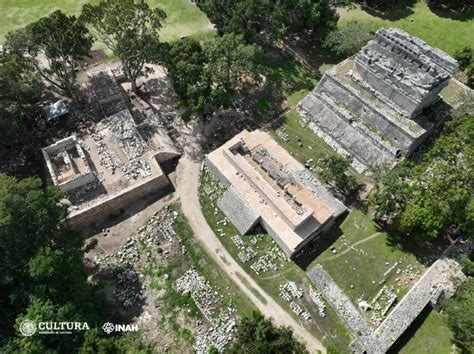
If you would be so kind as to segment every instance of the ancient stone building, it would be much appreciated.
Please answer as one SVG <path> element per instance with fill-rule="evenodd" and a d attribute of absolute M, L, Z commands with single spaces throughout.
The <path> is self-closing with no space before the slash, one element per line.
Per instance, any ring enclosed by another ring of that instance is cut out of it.
<path fill-rule="evenodd" d="M 299 103 L 299 111 L 311 119 L 313 130 L 324 139 L 339 152 L 350 157 L 357 170 L 362 171 L 368 166 L 383 163 L 395 164 L 398 157 L 407 156 L 415 150 L 428 134 L 442 119 L 428 110 L 442 98 L 442 91 L 449 83 L 458 66 L 457 62 L 441 50 L 434 48 L 398 29 L 380 29 L 362 50 L 353 57 L 349 58 L 327 71 L 315 89 Z"/>
<path fill-rule="evenodd" d="M 207 156 L 206 165 L 228 189 L 217 204 L 242 235 L 246 234 L 258 223 L 272 236 L 288 257 L 292 257 L 317 235 L 332 225 L 335 219 L 345 211 L 345 207 L 330 194 L 305 168 L 292 157 L 265 132 L 259 130 L 251 132 L 243 131 Z"/>

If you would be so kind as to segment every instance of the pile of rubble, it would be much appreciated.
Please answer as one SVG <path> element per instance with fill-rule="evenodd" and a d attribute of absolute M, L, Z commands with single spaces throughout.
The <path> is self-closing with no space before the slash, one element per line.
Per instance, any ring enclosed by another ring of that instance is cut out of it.
<path fill-rule="evenodd" d="M 207 353 L 210 347 L 213 346 L 221 353 L 226 345 L 232 341 L 236 323 L 236 310 L 232 307 L 223 307 L 219 305 L 220 300 L 222 297 L 216 289 L 211 286 L 204 276 L 202 276 L 194 269 L 189 269 L 183 276 L 177 279 L 175 284 L 178 290 L 184 293 L 190 293 L 195 303 L 209 323 L 209 327 L 205 325 L 200 321 L 197 325 L 198 331 L 198 335 L 196 339 L 195 349 L 197 353 Z"/>
<path fill-rule="evenodd" d="M 381 323 L 392 306 L 393 306 L 397 299 L 397 297 L 393 290 L 383 286 L 381 290 L 377 294 L 371 302 L 371 306 L 373 310 L 372 321 L 378 325 Z"/>
<path fill-rule="evenodd" d="M 299 288 L 294 281 L 289 281 L 284 284 L 280 286 L 280 297 L 284 300 L 289 303 L 291 310 L 298 316 L 308 321 L 312 319 L 310 313 L 299 304 L 303 296 L 303 289 Z"/>
<path fill-rule="evenodd" d="M 323 300 L 321 294 L 315 291 L 314 288 L 310 287 L 309 290 L 309 295 L 312 300 L 316 305 L 318 309 L 319 315 L 322 317 L 326 317 L 325 308 L 326 310 L 326 305 Z"/>
<path fill-rule="evenodd" d="M 141 284 L 139 280 L 139 273 L 131 269 L 126 269 L 121 272 L 117 274 L 118 284 L 117 282 L 117 287 L 114 291 L 114 296 L 117 301 L 122 304 L 122 305 L 126 310 L 145 300 L 146 295 Z"/>

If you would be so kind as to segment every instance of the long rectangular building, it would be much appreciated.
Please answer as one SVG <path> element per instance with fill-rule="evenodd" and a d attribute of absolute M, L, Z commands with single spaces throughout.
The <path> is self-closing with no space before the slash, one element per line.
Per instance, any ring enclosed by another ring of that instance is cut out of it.
<path fill-rule="evenodd" d="M 298 162 L 267 133 L 259 130 L 253 132 L 243 131 L 207 156 L 206 165 L 228 189 L 217 204 L 243 236 L 259 223 L 272 236 L 288 257 L 292 257 L 317 235 L 332 225 L 335 219 L 346 210 L 343 204 L 338 201 Z"/>

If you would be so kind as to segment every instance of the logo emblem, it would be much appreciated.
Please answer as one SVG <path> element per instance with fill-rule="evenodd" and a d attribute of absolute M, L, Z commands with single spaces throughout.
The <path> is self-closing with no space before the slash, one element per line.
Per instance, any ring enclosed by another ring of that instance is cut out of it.
<path fill-rule="evenodd" d="M 32 336 L 36 331 L 36 323 L 30 320 L 24 320 L 20 325 L 20 332 L 25 336 Z"/>
<path fill-rule="evenodd" d="M 113 332 L 115 328 L 115 327 L 112 323 L 108 322 L 107 322 L 103 324 L 102 328 L 105 333 L 109 334 Z"/>

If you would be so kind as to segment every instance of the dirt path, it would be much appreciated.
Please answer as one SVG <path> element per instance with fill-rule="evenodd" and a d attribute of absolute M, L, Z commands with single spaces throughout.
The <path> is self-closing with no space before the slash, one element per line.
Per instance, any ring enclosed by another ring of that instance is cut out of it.
<path fill-rule="evenodd" d="M 325 352 L 324 346 L 305 328 L 300 324 L 275 301 L 247 274 L 227 251 L 209 226 L 201 210 L 200 203 L 198 197 L 199 178 L 201 165 L 200 160 L 195 161 L 191 160 L 188 156 L 184 156 L 181 160 L 177 170 L 177 194 L 181 201 L 181 207 L 183 212 L 195 234 L 220 268 L 224 270 L 240 289 L 256 306 L 265 316 L 271 317 L 277 325 L 291 327 L 295 336 L 305 343 L 309 351 L 313 353 L 318 350 Z M 260 296 L 254 294 L 255 290 Z"/>
<path fill-rule="evenodd" d="M 329 258 L 331 260 L 335 259 L 347 253 L 353 249 L 353 247 L 366 242 L 383 234 L 382 232 L 377 232 L 363 239 L 358 241 L 353 244 L 348 248 L 340 253 Z"/>

